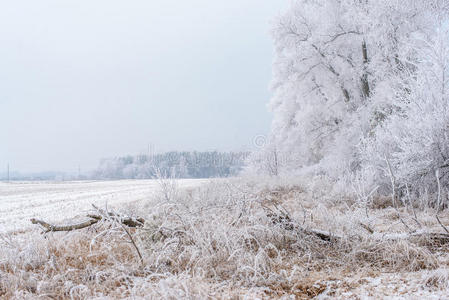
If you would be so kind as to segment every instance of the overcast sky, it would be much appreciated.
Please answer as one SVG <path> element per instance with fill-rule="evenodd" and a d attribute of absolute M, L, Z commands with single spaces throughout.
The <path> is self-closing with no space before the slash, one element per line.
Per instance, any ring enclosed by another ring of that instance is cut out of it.
<path fill-rule="evenodd" d="M 1 1 L 0 8 L 0 171 L 9 162 L 13 170 L 31 172 L 52 170 L 75 171 L 80 164 L 83 169 L 95 168 L 100 158 L 145 152 L 149 143 L 154 144 L 156 151 L 179 150 L 239 150 L 249 148 L 254 136 L 268 132 L 271 117 L 266 108 L 270 95 L 268 88 L 270 80 L 273 49 L 270 34 L 270 21 L 287 6 L 288 0 L 183 0 L 88 0 L 27 0 Z"/>

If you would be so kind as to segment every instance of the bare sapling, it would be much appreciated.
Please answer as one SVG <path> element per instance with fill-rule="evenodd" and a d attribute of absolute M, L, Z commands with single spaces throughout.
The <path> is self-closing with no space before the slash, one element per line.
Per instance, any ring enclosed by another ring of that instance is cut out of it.
<path fill-rule="evenodd" d="M 439 172 L 437 169 L 436 173 L 436 177 L 438 188 L 437 204 L 436 213 L 435 217 L 440 225 L 444 230 L 448 235 L 449 233 L 449 231 L 446 226 L 444 226 L 439 217 L 439 214 L 441 206 L 441 186 L 439 176 Z"/>

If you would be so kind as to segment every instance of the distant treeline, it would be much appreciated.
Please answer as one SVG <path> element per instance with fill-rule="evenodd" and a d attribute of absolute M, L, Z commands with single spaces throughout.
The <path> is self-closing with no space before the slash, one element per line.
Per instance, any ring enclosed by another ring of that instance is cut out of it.
<path fill-rule="evenodd" d="M 215 152 L 170 152 L 152 155 L 141 155 L 120 157 L 109 159 L 103 159 L 92 177 L 96 179 L 146 179 L 155 178 L 158 172 L 164 176 L 174 176 L 178 178 L 202 178 L 227 177 L 236 175 L 241 171 L 250 152 Z"/>
<path fill-rule="evenodd" d="M 68 175 L 63 172 L 43 172 L 29 173 L 11 172 L 8 177 L 6 173 L 0 175 L 0 181 L 51 181 L 56 180 L 60 181 L 67 180 L 73 180 L 80 179 L 81 176 Z"/>

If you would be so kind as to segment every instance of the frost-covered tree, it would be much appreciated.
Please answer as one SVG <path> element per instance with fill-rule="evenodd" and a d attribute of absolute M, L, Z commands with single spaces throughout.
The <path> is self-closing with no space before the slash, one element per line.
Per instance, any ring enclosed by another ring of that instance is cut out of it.
<path fill-rule="evenodd" d="M 376 129 L 372 137 L 367 138 L 361 150 L 364 157 L 363 167 L 376 167 L 381 170 L 385 164 L 385 160 L 389 159 L 399 183 L 403 185 L 412 184 L 416 187 L 426 189 L 436 188 L 436 176 L 437 170 L 441 181 L 446 187 L 449 183 L 449 35 L 446 24 L 442 23 L 438 30 L 436 35 L 421 41 L 424 45 L 420 49 L 420 60 L 416 66 L 416 71 L 413 77 L 409 79 L 410 89 L 406 93 L 398 94 L 397 109 L 383 124 Z"/>
<path fill-rule="evenodd" d="M 259 151 L 255 151 L 250 154 L 246 162 L 247 166 L 244 170 L 242 174 L 260 174 L 272 176 L 279 176 L 280 172 L 284 165 L 288 165 L 289 163 L 284 157 L 280 157 L 279 151 L 278 151 L 275 143 L 270 142 L 262 146 Z"/>
<path fill-rule="evenodd" d="M 272 86 L 274 94 L 269 105 L 274 114 L 271 136 L 280 155 L 294 158 L 287 167 L 291 170 L 310 169 L 337 177 L 346 172 L 358 172 L 367 158 L 363 145 L 367 140 L 376 139 L 377 132 L 396 114 L 406 114 L 404 108 L 417 93 L 420 77 L 429 65 L 424 64 L 425 51 L 447 19 L 449 4 L 448 0 L 410 0 L 402 1 L 380 0 L 298 0 L 293 2 L 289 10 L 276 20 L 273 32 L 276 50 Z"/>

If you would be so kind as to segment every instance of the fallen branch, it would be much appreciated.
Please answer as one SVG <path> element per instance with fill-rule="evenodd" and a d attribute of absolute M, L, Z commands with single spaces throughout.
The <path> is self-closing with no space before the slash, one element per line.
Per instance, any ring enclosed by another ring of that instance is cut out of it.
<path fill-rule="evenodd" d="M 362 223 L 359 224 L 370 233 L 373 238 L 382 241 L 392 241 L 392 242 L 404 240 L 408 240 L 415 243 L 423 243 L 429 246 L 441 246 L 449 244 L 449 234 L 443 233 L 424 232 L 418 233 L 408 233 L 400 235 L 396 234 L 384 235 L 376 234 L 372 228 Z M 338 235 L 328 232 L 315 229 L 304 228 L 293 221 L 288 214 L 282 212 L 278 213 L 272 212 L 274 211 L 268 208 L 267 217 L 269 217 L 273 223 L 281 226 L 286 230 L 291 231 L 295 231 L 306 235 L 315 237 L 327 242 L 339 242 L 344 240 L 343 236 Z"/>
<path fill-rule="evenodd" d="M 281 212 L 281 214 L 277 214 L 270 209 L 266 207 L 265 208 L 270 210 L 266 215 L 272 220 L 273 224 L 277 224 L 282 226 L 286 230 L 291 231 L 295 231 L 306 235 L 315 237 L 327 242 L 333 242 L 337 241 L 342 240 L 342 237 L 328 232 L 315 229 L 304 228 L 293 222 L 289 215 L 287 213 Z"/>
<path fill-rule="evenodd" d="M 374 230 L 368 225 L 365 224 L 361 222 L 359 222 L 359 225 L 364 229 L 371 234 L 374 234 Z"/>
<path fill-rule="evenodd" d="M 83 229 L 93 225 L 104 219 L 103 215 L 95 214 L 88 214 L 87 217 L 91 219 L 80 223 L 75 224 L 63 225 L 57 225 L 51 224 L 45 221 L 33 218 L 30 220 L 32 224 L 39 225 L 43 228 L 45 233 L 52 232 L 60 232 L 64 231 L 66 232 L 70 231 Z M 106 216 L 112 217 L 116 220 L 121 224 L 132 228 L 141 227 L 144 225 L 145 221 L 143 218 L 124 217 L 114 213 L 110 213 Z M 99 210 L 100 213 L 103 213 L 103 210 Z"/>
<path fill-rule="evenodd" d="M 414 240 L 416 239 L 418 241 L 425 242 L 431 245 L 435 246 L 440 246 L 449 244 L 449 234 L 441 233 L 422 233 L 418 234 L 413 234 L 409 236 L 409 239 Z"/>
<path fill-rule="evenodd" d="M 112 217 L 116 217 L 120 219 L 121 223 L 129 227 L 141 227 L 144 225 L 145 221 L 143 218 L 139 218 L 123 217 L 120 216 L 112 213 L 109 213 L 109 216 Z M 93 214 L 89 214 L 86 216 L 92 219 L 98 220 L 98 221 L 103 219 L 104 218 L 100 215 Z"/>
<path fill-rule="evenodd" d="M 331 233 L 315 229 L 308 229 L 300 228 L 297 230 L 307 235 L 311 235 L 316 237 L 322 240 L 328 242 L 332 242 L 339 241 L 343 238 L 342 237 Z"/>
<path fill-rule="evenodd" d="M 416 244 L 422 244 L 433 247 L 438 247 L 449 244 L 449 234 L 444 233 L 426 232 L 419 233 L 405 234 L 400 235 L 396 234 L 387 234 L 375 237 L 375 238 L 379 240 L 395 242 L 403 240 L 407 240 L 412 242 Z"/>
<path fill-rule="evenodd" d="M 32 224 L 40 225 L 44 228 L 46 233 L 49 232 L 70 231 L 82 229 L 98 223 L 101 219 L 91 219 L 87 221 L 81 223 L 70 225 L 56 225 L 50 224 L 44 221 L 33 218 L 33 219 L 30 220 Z"/>

